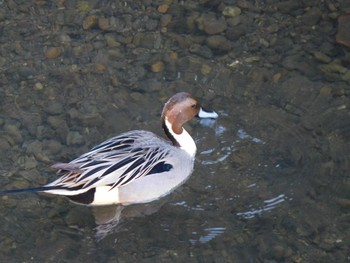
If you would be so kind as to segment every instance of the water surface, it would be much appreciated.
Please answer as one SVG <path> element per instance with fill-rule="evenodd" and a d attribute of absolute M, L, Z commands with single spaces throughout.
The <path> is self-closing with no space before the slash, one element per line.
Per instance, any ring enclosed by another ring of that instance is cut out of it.
<path fill-rule="evenodd" d="M 196 141 L 198 150 L 194 173 L 188 182 L 169 196 L 149 206 L 130 207 L 123 222 L 107 234 L 100 242 L 96 242 L 96 226 L 93 210 L 74 205 L 62 198 L 52 198 L 40 195 L 2 196 L 0 204 L 0 257 L 7 262 L 251 262 L 347 262 L 350 256 L 349 221 L 350 184 L 349 175 L 349 81 L 346 77 L 349 72 L 348 48 L 335 43 L 336 17 L 349 10 L 349 6 L 341 1 L 320 4 L 317 0 L 307 4 L 273 1 L 257 1 L 255 5 L 244 1 L 199 1 L 171 2 L 167 10 L 158 7 L 163 3 L 152 1 L 97 2 L 93 1 L 46 2 L 2 1 L 0 15 L 0 84 L 0 109 L 1 187 L 7 189 L 40 185 L 56 178 L 50 164 L 71 160 L 103 140 L 122 132 L 133 129 L 146 129 L 161 135 L 160 115 L 163 103 L 177 91 L 187 91 L 202 99 L 203 105 L 216 110 L 220 116 L 214 124 L 192 120 L 186 127 Z M 223 15 L 224 7 L 239 7 L 241 12 L 236 18 Z"/>

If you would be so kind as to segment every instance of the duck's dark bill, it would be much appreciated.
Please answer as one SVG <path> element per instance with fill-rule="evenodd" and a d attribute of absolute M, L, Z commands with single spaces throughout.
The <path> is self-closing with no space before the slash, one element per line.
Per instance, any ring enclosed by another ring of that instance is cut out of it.
<path fill-rule="evenodd" d="M 202 108 L 200 108 L 200 110 L 197 115 L 200 118 L 207 118 L 214 119 L 218 118 L 218 114 L 214 111 L 208 111 Z"/>

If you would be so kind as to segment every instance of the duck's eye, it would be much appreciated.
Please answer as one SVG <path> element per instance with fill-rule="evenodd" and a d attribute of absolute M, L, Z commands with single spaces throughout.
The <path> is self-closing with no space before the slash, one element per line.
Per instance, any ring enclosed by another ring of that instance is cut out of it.
<path fill-rule="evenodd" d="M 197 106 L 196 104 L 192 104 L 191 106 L 194 110 Z"/>

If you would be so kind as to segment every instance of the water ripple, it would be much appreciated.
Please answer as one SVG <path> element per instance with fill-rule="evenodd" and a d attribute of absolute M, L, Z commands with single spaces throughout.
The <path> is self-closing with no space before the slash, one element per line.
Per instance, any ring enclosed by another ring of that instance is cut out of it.
<path fill-rule="evenodd" d="M 264 205 L 260 208 L 253 208 L 248 211 L 240 212 L 236 213 L 237 216 L 240 216 L 246 219 L 250 219 L 260 215 L 265 212 L 270 211 L 275 208 L 280 204 L 286 201 L 286 197 L 284 194 L 280 194 L 280 195 L 264 201 Z"/>

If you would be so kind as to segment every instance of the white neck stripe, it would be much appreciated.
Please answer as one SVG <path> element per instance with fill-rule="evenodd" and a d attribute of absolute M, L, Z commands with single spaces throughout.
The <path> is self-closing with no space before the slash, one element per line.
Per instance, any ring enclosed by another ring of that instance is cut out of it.
<path fill-rule="evenodd" d="M 194 157 L 197 149 L 194 141 L 188 132 L 183 128 L 182 127 L 182 132 L 181 134 L 177 134 L 173 131 L 171 123 L 168 120 L 166 116 L 165 118 L 165 124 L 168 129 L 169 132 L 177 142 L 179 144 L 180 148 L 186 152 L 192 157 Z"/>

